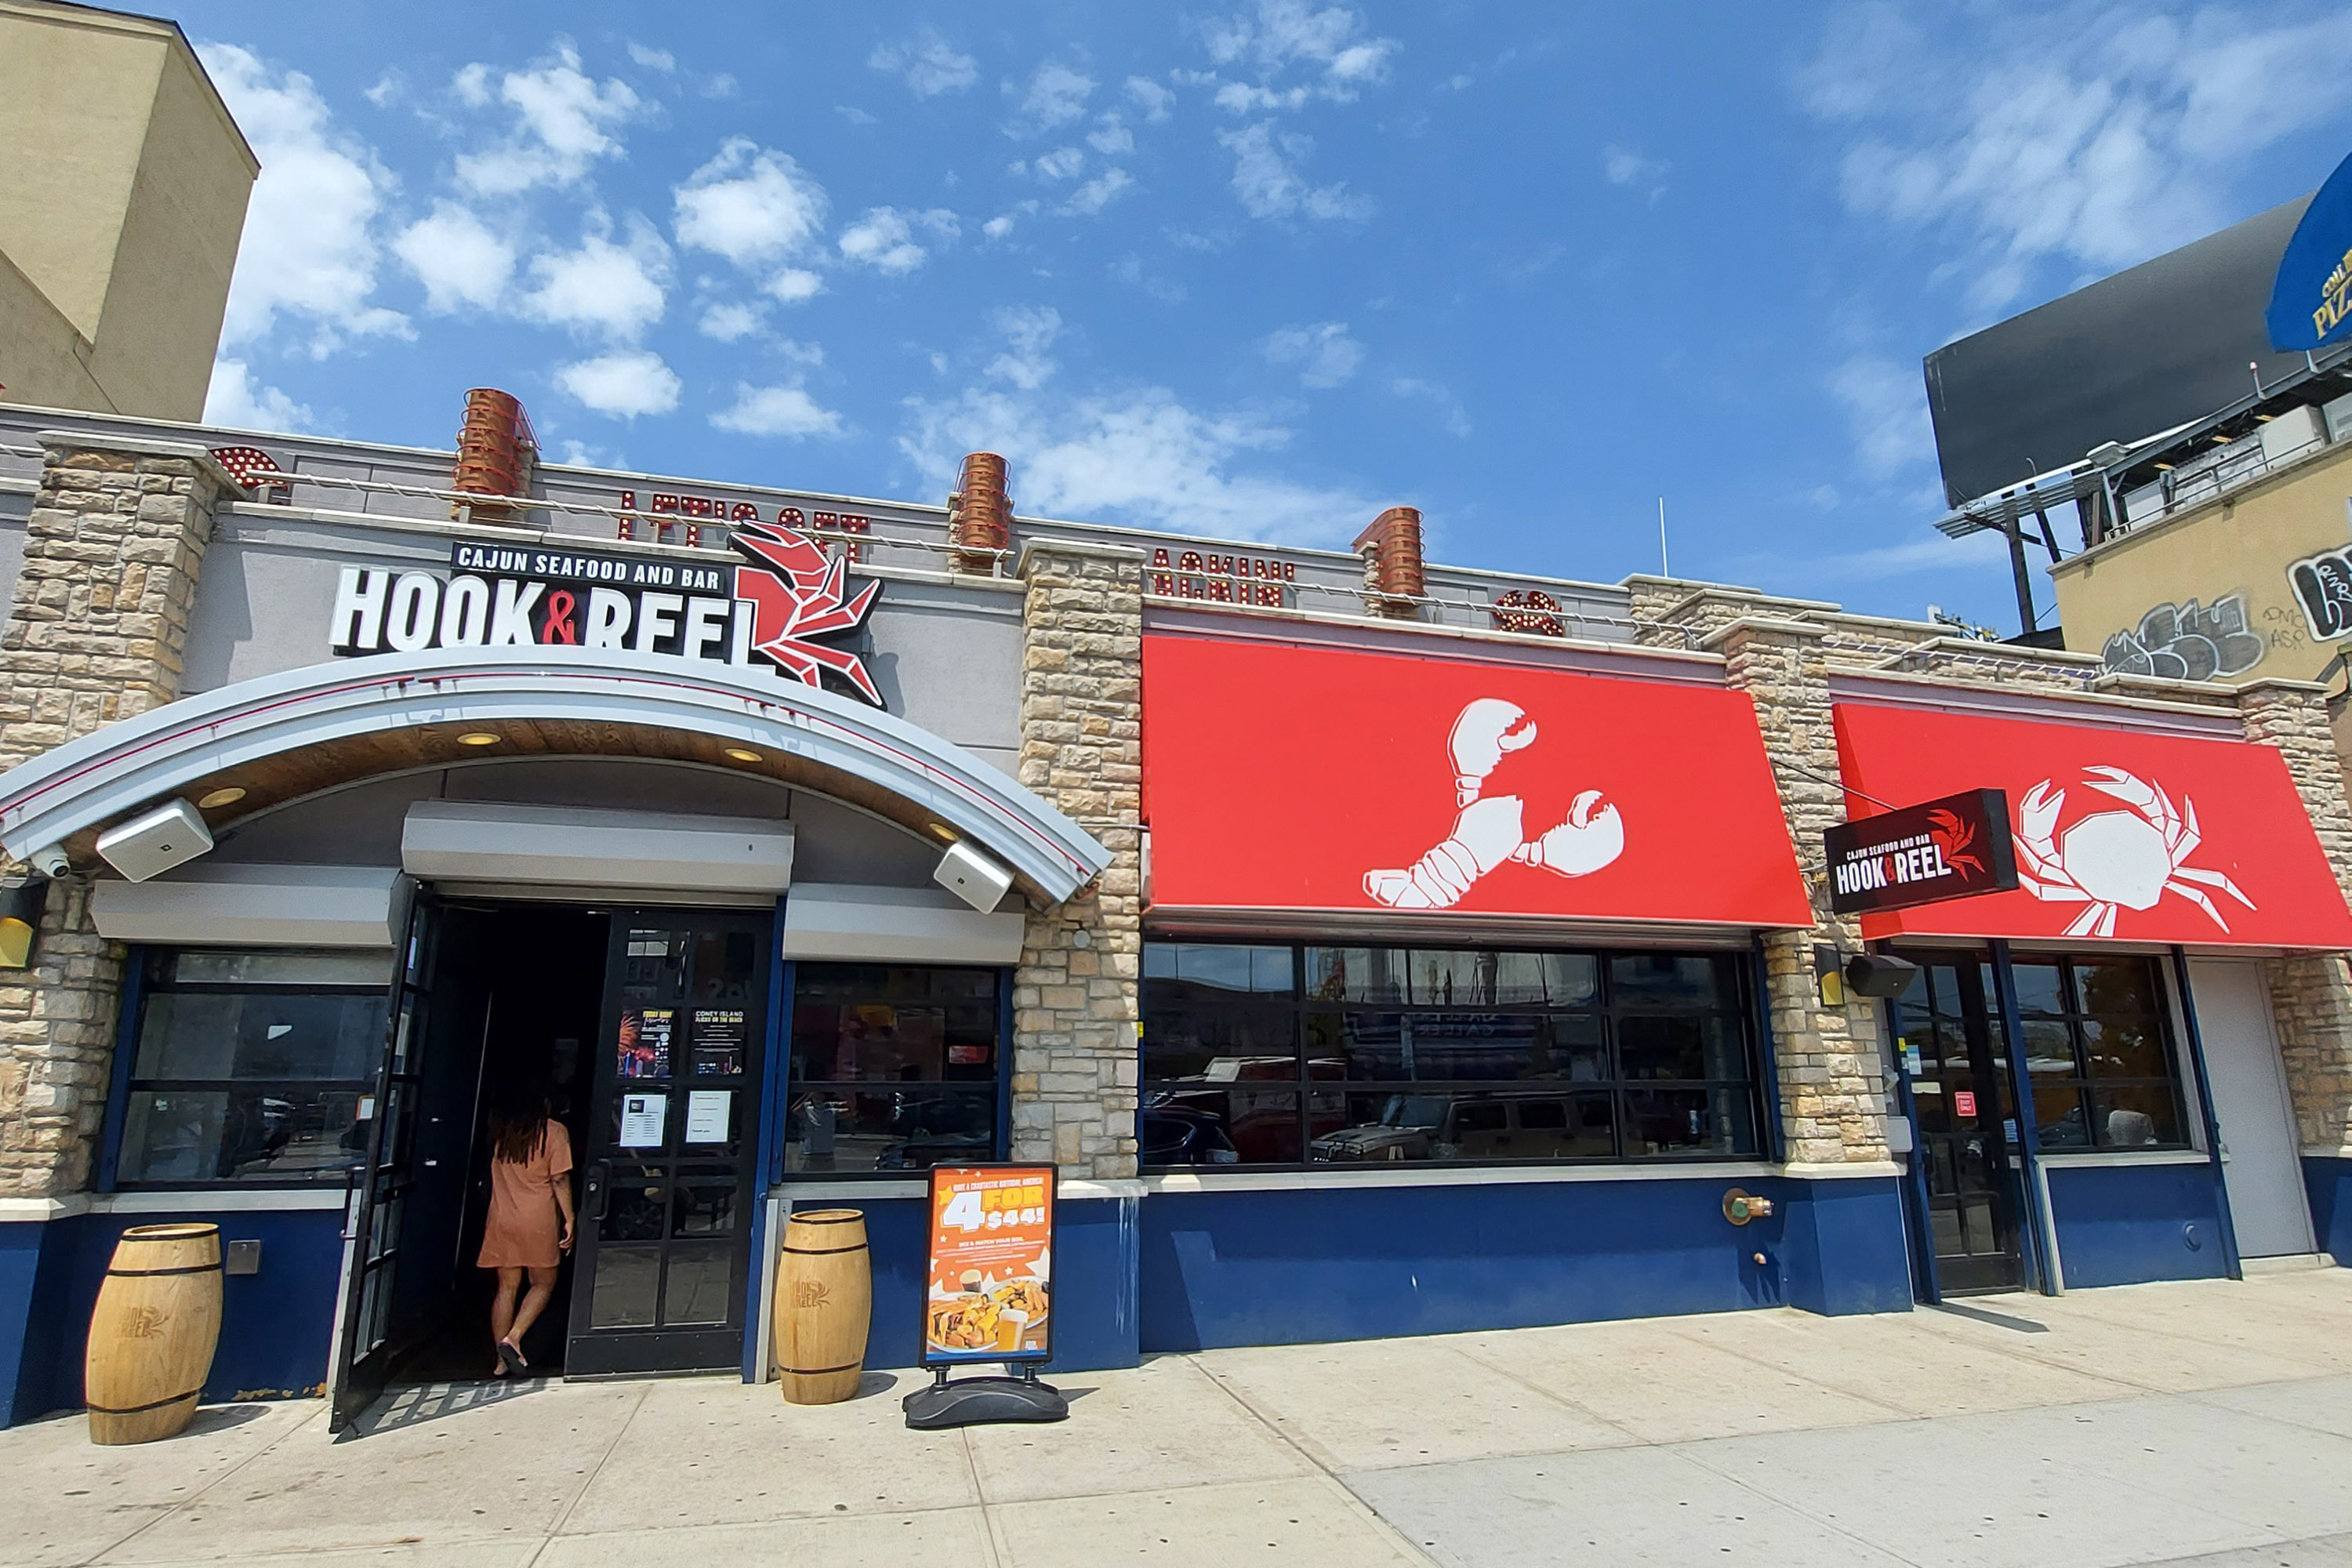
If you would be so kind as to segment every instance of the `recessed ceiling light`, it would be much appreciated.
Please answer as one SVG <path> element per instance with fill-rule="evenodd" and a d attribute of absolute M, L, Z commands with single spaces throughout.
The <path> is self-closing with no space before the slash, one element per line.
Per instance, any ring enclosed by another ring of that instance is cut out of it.
<path fill-rule="evenodd" d="M 2156 469 L 2162 472 L 2169 472 L 2174 471 L 2175 465 L 2168 462 L 2159 462 L 2155 465 Z"/>
<path fill-rule="evenodd" d="M 928 831 L 933 836 L 944 842 L 952 844 L 958 841 L 959 836 L 954 830 L 944 824 L 935 822 L 928 825 Z"/>
<path fill-rule="evenodd" d="M 457 738 L 457 742 L 465 746 L 478 747 L 492 745 L 499 742 L 501 737 L 496 733 L 484 731 L 473 731 L 459 734 Z"/>
<path fill-rule="evenodd" d="M 762 753 L 747 748 L 738 747 L 726 747 L 723 753 L 729 758 L 736 762 L 749 763 L 759 763 L 765 760 Z"/>
<path fill-rule="evenodd" d="M 247 793 L 244 787 L 229 786 L 210 791 L 200 797 L 196 803 L 199 808 L 207 810 L 224 807 L 234 805 L 245 798 Z"/>

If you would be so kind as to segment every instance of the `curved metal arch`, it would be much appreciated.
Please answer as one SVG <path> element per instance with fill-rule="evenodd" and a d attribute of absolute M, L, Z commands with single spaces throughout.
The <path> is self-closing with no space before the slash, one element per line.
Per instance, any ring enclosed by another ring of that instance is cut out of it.
<path fill-rule="evenodd" d="M 878 709 L 760 670 L 609 649 L 539 647 L 440 649 L 352 658 L 247 679 L 111 724 L 0 774 L 0 847 L 20 859 L 203 781 L 242 767 L 404 731 L 515 722 L 611 726 L 726 742 L 777 754 L 827 775 L 859 781 L 992 853 L 1051 902 L 1069 898 L 1109 865 L 1110 853 L 1069 817 L 959 747 Z"/>

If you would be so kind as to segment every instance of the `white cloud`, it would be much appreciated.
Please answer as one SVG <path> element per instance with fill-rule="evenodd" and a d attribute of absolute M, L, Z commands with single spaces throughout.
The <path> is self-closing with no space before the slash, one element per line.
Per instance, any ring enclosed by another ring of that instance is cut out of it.
<path fill-rule="evenodd" d="M 1099 153 L 1108 157 L 1132 152 L 1135 145 L 1134 137 L 1118 114 L 1101 115 L 1096 130 L 1088 134 L 1087 141 Z"/>
<path fill-rule="evenodd" d="M 1027 391 L 1035 391 L 1053 374 L 1057 365 L 1049 356 L 1050 348 L 1061 331 L 1061 316 L 1051 307 L 1001 308 L 993 315 L 994 323 L 1008 345 L 986 368 L 986 374 Z"/>
<path fill-rule="evenodd" d="M 1066 147 L 1037 156 L 1031 166 L 1039 177 L 1051 180 L 1067 179 L 1077 174 L 1084 165 L 1085 154 L 1076 147 Z"/>
<path fill-rule="evenodd" d="M 1300 213 L 1316 219 L 1360 219 L 1371 214 L 1370 199 L 1348 191 L 1344 182 L 1318 187 L 1307 184 L 1293 164 L 1312 147 L 1308 139 L 1292 133 L 1277 136 L 1271 122 L 1261 122 L 1235 132 L 1219 132 L 1218 142 L 1234 153 L 1236 168 L 1231 183 L 1244 208 L 1255 217 L 1286 217 Z"/>
<path fill-rule="evenodd" d="M 1090 180 L 1075 191 L 1062 210 L 1067 215 L 1092 216 L 1128 191 L 1135 182 L 1124 169 L 1111 168 Z"/>
<path fill-rule="evenodd" d="M 1929 572 L 1938 574 L 1938 581 L 1947 584 L 1955 574 L 1981 572 L 2005 579 L 2010 575 L 1999 534 L 1988 531 L 1953 540 L 1928 531 L 1927 536 L 1898 544 L 1871 547 L 1853 552 L 1805 555 L 1806 575 L 1811 582 L 1874 582 Z M 1769 564 L 1759 562 L 1756 567 L 1766 571 L 1786 564 L 1786 557 L 1775 557 Z"/>
<path fill-rule="evenodd" d="M 1300 383 L 1308 387 L 1327 389 L 1339 386 L 1352 377 L 1365 355 L 1362 344 L 1349 335 L 1346 322 L 1331 321 L 1280 328 L 1265 340 L 1261 350 L 1270 363 L 1298 366 Z"/>
<path fill-rule="evenodd" d="M 387 68 L 362 94 L 377 109 L 388 109 L 407 98 L 407 82 L 404 75 L 395 68 Z"/>
<path fill-rule="evenodd" d="M 1182 302 L 1188 296 L 1188 290 L 1181 284 L 1170 279 L 1146 271 L 1139 255 L 1129 252 L 1112 263 L 1108 270 L 1114 279 L 1140 289 L 1157 302 L 1171 306 Z"/>
<path fill-rule="evenodd" d="M 880 123 L 879 117 L 861 108 L 851 105 L 835 105 L 835 111 L 851 124 L 860 126 Z"/>
<path fill-rule="evenodd" d="M 671 74 L 677 68 L 676 57 L 669 51 L 650 47 L 630 40 L 625 47 L 632 61 L 641 68 Z"/>
<path fill-rule="evenodd" d="M 1960 255 L 1972 310 L 1999 310 L 2027 292 L 2070 285 L 2085 269 L 2111 271 L 2207 234 L 2237 216 L 2232 178 L 2271 144 L 2343 113 L 2342 60 L 2352 54 L 2352 11 L 2338 6 L 2310 20 L 2289 21 L 2276 12 L 2201 9 L 2185 20 L 2079 3 L 2032 10 L 2001 5 L 1945 13 L 1881 4 L 1853 6 L 1832 20 L 1823 49 L 1799 83 L 1808 107 L 1823 121 L 1852 127 L 1841 170 L 1843 197 L 1852 209 L 1932 233 Z"/>
<path fill-rule="evenodd" d="M 310 79 L 298 72 L 273 73 L 251 51 L 233 46 L 206 44 L 199 51 L 205 68 L 263 165 L 251 195 L 226 309 L 221 344 L 231 348 L 265 340 L 285 318 L 310 329 L 309 351 L 324 355 L 350 336 L 412 334 L 405 316 L 371 304 L 381 252 L 373 226 L 394 181 L 369 149 L 339 132 Z"/>
<path fill-rule="evenodd" d="M 759 331 L 763 324 L 764 313 L 759 306 L 736 302 L 722 302 L 713 304 L 705 309 L 698 323 L 698 330 L 705 336 L 721 342 L 733 342 Z"/>
<path fill-rule="evenodd" d="M 215 363 L 203 414 L 205 424 L 266 432 L 301 433 L 316 429 L 316 419 L 308 406 L 295 403 L 285 392 L 255 380 L 247 362 L 223 358 Z"/>
<path fill-rule="evenodd" d="M 1015 219 L 1009 213 L 988 219 L 982 226 L 982 232 L 986 238 L 992 240 L 1001 240 L 1012 232 L 1015 225 Z"/>
<path fill-rule="evenodd" d="M 530 265 L 539 285 L 521 300 L 523 315 L 541 323 L 601 332 L 621 342 L 632 342 L 664 314 L 669 269 L 668 249 L 642 218 L 632 218 L 627 244 L 616 245 L 602 234 L 587 234 L 576 251 L 539 255 Z"/>
<path fill-rule="evenodd" d="M 1439 411 L 1445 432 L 1459 438 L 1466 438 L 1472 432 L 1472 424 L 1458 396 L 1449 388 L 1440 384 L 1415 378 L 1400 376 L 1391 381 L 1390 391 L 1396 396 L 1429 401 Z"/>
<path fill-rule="evenodd" d="M 633 89 L 616 78 L 599 84 L 581 71 L 581 57 L 568 41 L 559 40 L 549 57 L 529 70 L 504 72 L 495 96 L 513 110 L 513 122 L 505 140 L 489 149 L 458 155 L 455 167 L 459 186 L 477 195 L 512 195 L 541 184 L 562 186 L 578 182 L 597 160 L 619 154 L 623 147 L 612 132 L 639 116 L 645 106 Z M 452 89 L 467 106 L 484 108 L 491 103 L 490 68 L 477 62 L 458 71 Z"/>
<path fill-rule="evenodd" d="M 909 400 L 909 422 L 899 447 L 934 484 L 950 484 L 962 454 L 974 450 L 1000 451 L 1013 463 L 1024 512 L 1112 520 L 1137 525 L 1268 542 L 1343 546 L 1379 510 L 1371 501 L 1346 489 L 1319 487 L 1245 470 L 1250 458 L 1285 447 L 1291 432 L 1246 413 L 1208 414 L 1188 408 L 1167 388 L 1148 387 L 1065 401 L 1026 393 L 970 390 L 951 400 Z"/>
<path fill-rule="evenodd" d="M 886 207 L 871 208 L 856 223 L 842 230 L 837 248 L 845 258 L 891 275 L 902 275 L 920 266 L 929 253 L 914 237 L 919 229 L 935 237 L 935 242 L 952 241 L 961 231 L 955 215 L 942 208 L 919 212 Z"/>
<path fill-rule="evenodd" d="M 789 363 L 810 367 L 822 366 L 826 359 L 822 345 L 782 338 L 774 346 L 779 356 Z"/>
<path fill-rule="evenodd" d="M 1007 94 L 1018 93 L 1020 99 L 1015 124 L 1007 130 L 1015 134 L 1024 134 L 1054 128 L 1079 117 L 1097 83 L 1074 67 L 1048 60 L 1038 67 L 1024 88 L 1009 81 L 1004 85 Z"/>
<path fill-rule="evenodd" d="M 765 291 L 781 302 L 787 304 L 799 303 L 823 291 L 824 284 L 820 275 L 807 268 L 785 268 L 770 279 L 763 286 Z"/>
<path fill-rule="evenodd" d="M 1604 150 L 1601 162 L 1604 176 L 1612 184 L 1627 187 L 1639 186 L 1648 189 L 1654 199 L 1664 191 L 1663 180 L 1672 166 L 1666 161 L 1645 157 L 1636 150 L 1612 142 Z"/>
<path fill-rule="evenodd" d="M 834 436 L 842 433 L 843 422 L 838 413 L 823 408 L 801 387 L 791 385 L 758 387 L 740 384 L 735 405 L 712 416 L 709 422 L 714 427 L 737 434 L 801 438 L 814 436 Z"/>
<path fill-rule="evenodd" d="M 1340 5 L 1316 8 L 1305 0 L 1260 0 L 1255 11 L 1207 24 L 1204 32 L 1210 57 L 1219 67 L 1253 68 L 1259 79 L 1255 87 L 1229 82 L 1215 97 L 1220 105 L 1236 113 L 1299 106 L 1310 96 L 1343 102 L 1352 100 L 1363 87 L 1383 81 L 1399 46 L 1395 39 L 1367 37 L 1363 16 Z M 1305 68 L 1315 80 L 1276 91 L 1271 84 L 1295 67 Z"/>
<path fill-rule="evenodd" d="M 678 378 L 656 353 L 646 351 L 616 352 L 559 367 L 553 379 L 560 391 L 593 411 L 621 419 L 671 412 L 677 405 L 682 385 Z"/>
<path fill-rule="evenodd" d="M 1892 479 L 1912 467 L 1932 462 L 1935 457 L 1932 425 L 1919 367 L 1862 354 L 1847 361 L 1833 372 L 1829 383 L 1832 395 L 1844 406 L 1854 437 L 1856 465 L 1865 476 L 1881 480 Z"/>
<path fill-rule="evenodd" d="M 486 310 L 496 306 L 506 291 L 516 264 L 515 247 L 493 232 L 472 211 L 448 201 L 437 201 L 431 215 L 408 226 L 393 241 L 393 250 L 426 289 L 426 310 L 437 314 L 450 314 L 464 307 Z"/>
<path fill-rule="evenodd" d="M 926 99 L 967 89 L 978 79 L 977 60 L 954 49 L 937 30 L 926 26 L 911 40 L 877 47 L 867 61 L 871 69 L 903 75 L 916 97 Z"/>
<path fill-rule="evenodd" d="M 788 155 L 738 136 L 725 142 L 718 153 L 675 189 L 675 232 L 681 246 L 712 252 L 745 268 L 803 253 L 822 235 L 829 203 L 824 190 Z"/>
<path fill-rule="evenodd" d="M 1169 120 L 1176 96 L 1171 89 L 1146 78 L 1130 76 L 1124 83 L 1124 92 L 1143 111 L 1148 121 L 1156 122 Z"/>

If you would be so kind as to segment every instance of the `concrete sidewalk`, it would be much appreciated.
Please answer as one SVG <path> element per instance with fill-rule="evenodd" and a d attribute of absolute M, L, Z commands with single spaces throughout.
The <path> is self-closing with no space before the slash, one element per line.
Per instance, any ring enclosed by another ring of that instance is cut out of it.
<path fill-rule="evenodd" d="M 1161 1358 L 1131 1372 L 1068 1375 L 1075 1414 L 1065 1426 L 908 1433 L 897 1407 L 911 1374 L 871 1374 L 859 1400 L 817 1410 L 785 1406 L 775 1389 L 712 1379 L 411 1391 L 364 1439 L 331 1443 L 316 1403 L 211 1408 L 183 1438 L 136 1449 L 91 1447 L 77 1415 L 0 1434 L 15 1525 L 0 1536 L 0 1563 L 389 1563 L 438 1565 L 999 1564 L 1008 1568 L 1160 1562 L 1196 1568 L 1753 1563 L 1781 1564 L 2284 1564 L 2352 1568 L 2352 1270 L 2321 1269 L 2217 1283 L 2000 1298 L 1881 1318 L 1827 1320 L 1780 1311 Z"/>

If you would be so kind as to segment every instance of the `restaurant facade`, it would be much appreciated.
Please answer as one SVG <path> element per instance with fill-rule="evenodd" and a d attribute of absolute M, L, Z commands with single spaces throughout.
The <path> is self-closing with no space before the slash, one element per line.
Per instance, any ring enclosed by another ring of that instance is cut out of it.
<path fill-rule="evenodd" d="M 583 1237 L 532 1358 L 572 1377 L 729 1369 L 763 1379 L 782 1220 L 800 1206 L 862 1208 L 876 1248 L 872 1366 L 911 1364 L 921 1315 L 926 1170 L 997 1158 L 1057 1165 L 1054 1364 L 1085 1370 L 1174 1351 L 1769 1307 L 1855 1314 L 1978 1292 L 2223 1276 L 2352 1254 L 2351 819 L 2320 687 L 2175 681 L 1745 589 L 1648 577 L 1597 585 L 1428 564 L 1408 508 L 1370 519 L 1352 553 L 1217 542 L 1018 515 L 1002 460 L 975 453 L 943 506 L 536 464 L 518 408 L 477 396 L 456 454 L 0 407 L 0 847 L 29 948 L 0 973 L 0 1383 L 15 1421 L 80 1403 L 81 1331 L 117 1235 L 164 1217 L 216 1220 L 228 1245 L 226 1326 L 208 1398 L 331 1394 L 340 1425 L 390 1383 L 474 1374 L 488 1086 L 540 1084 L 579 1150 Z M 1845 820 L 1992 789 L 2008 820 L 1940 823 L 1870 861 L 1882 880 L 2013 856 L 2011 889 L 1842 916 L 1822 835 Z"/>

